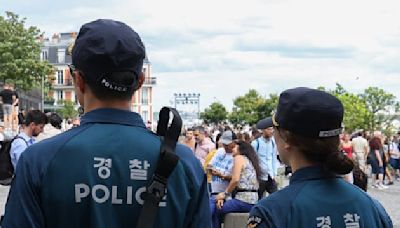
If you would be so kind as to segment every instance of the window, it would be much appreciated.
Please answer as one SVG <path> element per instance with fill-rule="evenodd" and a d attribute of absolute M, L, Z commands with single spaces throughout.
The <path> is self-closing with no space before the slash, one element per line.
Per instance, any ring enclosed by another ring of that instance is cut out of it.
<path fill-rule="evenodd" d="M 142 118 L 144 122 L 147 122 L 148 120 L 148 111 L 142 111 Z"/>
<path fill-rule="evenodd" d="M 48 51 L 46 50 L 42 50 L 40 57 L 41 60 L 48 60 Z"/>
<path fill-rule="evenodd" d="M 64 63 L 65 61 L 65 49 L 58 49 L 58 63 Z"/>
<path fill-rule="evenodd" d="M 58 91 L 57 92 L 57 101 L 63 100 L 64 99 L 63 92 L 64 91 L 60 90 Z"/>
<path fill-rule="evenodd" d="M 146 76 L 146 70 L 148 69 L 144 68 L 143 69 L 142 71 L 144 76 Z"/>
<path fill-rule="evenodd" d="M 143 105 L 147 105 L 149 103 L 149 99 L 148 88 L 142 88 L 142 91 L 141 102 Z"/>
<path fill-rule="evenodd" d="M 57 70 L 57 84 L 61 85 L 64 84 L 64 71 L 62 70 Z"/>

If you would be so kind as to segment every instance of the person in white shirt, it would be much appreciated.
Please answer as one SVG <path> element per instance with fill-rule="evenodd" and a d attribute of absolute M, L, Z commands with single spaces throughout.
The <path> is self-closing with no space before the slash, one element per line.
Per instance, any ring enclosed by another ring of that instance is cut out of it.
<path fill-rule="evenodd" d="M 366 170 L 366 165 L 367 157 L 369 152 L 369 148 L 368 141 L 362 136 L 362 132 L 358 132 L 356 137 L 352 139 L 353 153 L 353 158 L 363 172 L 367 171 Z"/>
<path fill-rule="evenodd" d="M 399 141 L 398 136 L 394 136 L 392 143 L 391 141 L 390 151 L 389 149 L 390 158 L 389 162 L 392 168 L 394 169 L 395 173 L 395 177 L 397 177 L 397 180 L 400 180 L 400 156 L 399 145 Z"/>
<path fill-rule="evenodd" d="M 43 132 L 39 134 L 36 138 L 36 142 L 41 141 L 45 139 L 50 138 L 63 132 L 62 131 L 61 129 L 62 127 L 62 118 L 56 113 L 50 113 L 48 116 L 48 124 L 45 125 L 44 128 Z"/>

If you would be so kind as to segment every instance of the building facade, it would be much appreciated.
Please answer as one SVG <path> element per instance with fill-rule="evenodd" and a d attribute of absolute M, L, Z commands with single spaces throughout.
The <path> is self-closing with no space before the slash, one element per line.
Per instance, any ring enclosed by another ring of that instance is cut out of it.
<path fill-rule="evenodd" d="M 71 54 L 73 46 L 77 33 L 73 32 L 74 33 L 68 33 L 54 34 L 51 39 L 42 39 L 41 59 L 49 61 L 49 63 L 53 65 L 55 69 L 55 75 L 53 75 L 52 89 L 48 93 L 45 99 L 44 110 L 50 111 L 51 110 L 56 110 L 62 107 L 62 101 L 70 101 L 74 103 L 77 109 L 79 104 L 75 93 L 72 78 L 70 74 L 68 65 L 72 63 Z M 151 69 L 151 64 L 146 56 L 143 67 L 143 72 L 145 76 L 145 80 L 143 86 L 133 95 L 131 106 L 131 110 L 139 113 L 142 117 L 145 123 L 149 122 L 153 122 L 153 88 L 156 84 L 156 78 L 152 76 Z"/>

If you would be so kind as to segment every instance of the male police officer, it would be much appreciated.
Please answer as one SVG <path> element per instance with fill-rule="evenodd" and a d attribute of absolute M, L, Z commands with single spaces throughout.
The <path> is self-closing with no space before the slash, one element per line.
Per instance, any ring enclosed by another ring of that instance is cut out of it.
<path fill-rule="evenodd" d="M 85 111 L 80 126 L 30 147 L 21 157 L 7 204 L 2 227 L 94 227 L 98 228 L 135 227 L 143 202 L 142 196 L 154 172 L 159 155 L 160 139 L 149 131 L 138 114 L 129 111 L 132 94 L 143 84 L 142 66 L 145 55 L 145 50 L 140 38 L 130 27 L 120 22 L 109 20 L 98 20 L 83 25 L 76 40 L 72 55 L 74 66 L 70 67 L 78 99 Z M 168 180 L 168 191 L 166 196 L 160 203 L 155 227 L 210 227 L 210 216 L 206 180 L 200 164 L 188 147 L 177 145 L 176 152 L 180 159 Z"/>

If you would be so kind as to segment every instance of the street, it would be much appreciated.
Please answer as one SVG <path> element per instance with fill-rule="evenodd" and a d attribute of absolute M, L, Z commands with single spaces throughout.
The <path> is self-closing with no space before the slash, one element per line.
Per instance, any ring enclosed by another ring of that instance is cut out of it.
<path fill-rule="evenodd" d="M 372 189 L 371 186 L 368 190 L 369 194 L 382 203 L 386 210 L 389 214 L 393 222 L 394 227 L 400 228 L 400 199 L 399 195 L 400 191 L 400 182 L 396 180 L 394 185 L 391 185 L 389 189 L 382 190 Z M 7 198 L 9 187 L 0 186 L 0 214 L 4 214 L 4 206 Z"/>

